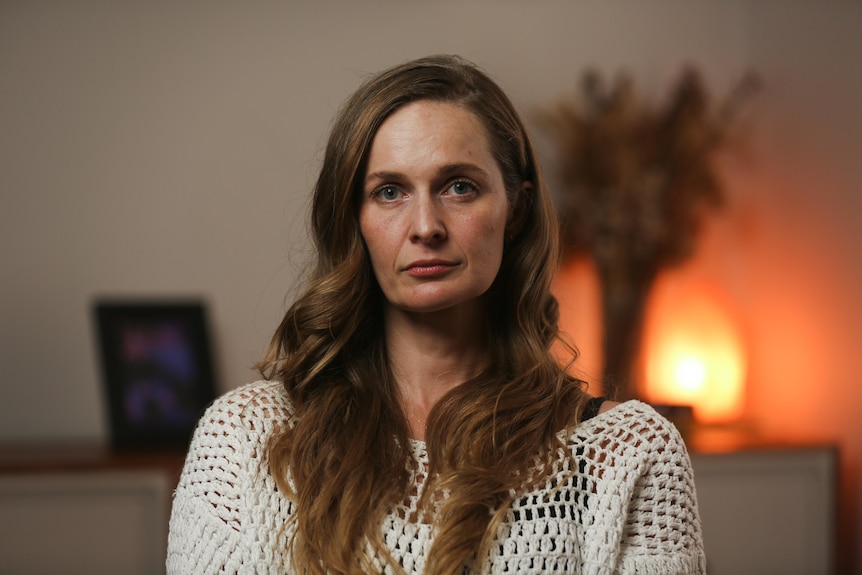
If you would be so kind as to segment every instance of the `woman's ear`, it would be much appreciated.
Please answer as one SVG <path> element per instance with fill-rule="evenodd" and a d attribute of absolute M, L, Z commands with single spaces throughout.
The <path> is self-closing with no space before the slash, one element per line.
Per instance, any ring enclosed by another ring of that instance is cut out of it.
<path fill-rule="evenodd" d="M 516 197 L 515 205 L 512 207 L 507 225 L 506 235 L 507 239 L 511 240 L 520 233 L 527 218 L 532 203 L 533 195 L 533 184 L 528 181 L 524 181 Z"/>

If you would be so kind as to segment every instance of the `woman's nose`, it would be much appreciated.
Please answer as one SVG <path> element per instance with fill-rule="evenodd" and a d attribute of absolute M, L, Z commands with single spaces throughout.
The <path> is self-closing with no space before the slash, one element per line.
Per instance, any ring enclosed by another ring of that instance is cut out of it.
<path fill-rule="evenodd" d="M 419 242 L 430 242 L 442 240 L 446 237 L 446 228 L 442 212 L 442 208 L 431 194 L 419 194 L 414 195 L 411 212 L 411 227 L 410 234 L 411 240 Z"/>

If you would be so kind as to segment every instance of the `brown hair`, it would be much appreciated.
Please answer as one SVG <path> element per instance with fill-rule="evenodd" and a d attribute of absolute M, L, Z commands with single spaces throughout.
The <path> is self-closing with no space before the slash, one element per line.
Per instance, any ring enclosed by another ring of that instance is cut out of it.
<path fill-rule="evenodd" d="M 542 478 L 561 446 L 556 434 L 562 426 L 575 424 L 585 396 L 581 382 L 569 376 L 551 355 L 550 348 L 557 336 L 558 309 L 549 287 L 558 261 L 558 227 L 555 212 L 543 184 L 529 138 L 514 107 L 498 85 L 472 64 L 454 56 L 435 56 L 404 63 L 368 79 L 345 104 L 333 126 L 314 193 L 311 218 L 317 261 L 308 285 L 286 314 L 259 368 L 265 377 L 282 381 L 296 415 L 269 444 L 270 471 L 281 490 L 293 501 L 294 530 L 289 559 L 298 573 L 348 573 L 373 571 L 368 548 L 392 562 L 380 534 L 383 519 L 410 494 L 411 451 L 406 422 L 387 360 L 382 325 L 382 294 L 374 278 L 358 224 L 357 203 L 371 143 L 382 121 L 405 104 L 425 99 L 462 105 L 482 120 L 512 205 L 524 214 L 522 224 L 510 231 L 501 268 L 486 297 L 490 306 L 491 368 L 448 393 L 436 404 L 428 418 L 426 437 L 431 479 L 423 498 L 438 531 L 427 561 L 427 573 L 461 573 L 465 567 L 480 568 L 515 492 L 525 489 L 525 477 Z"/>

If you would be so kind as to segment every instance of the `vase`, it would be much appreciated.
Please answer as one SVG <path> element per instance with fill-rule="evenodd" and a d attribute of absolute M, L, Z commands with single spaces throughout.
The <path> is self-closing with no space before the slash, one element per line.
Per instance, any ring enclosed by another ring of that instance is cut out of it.
<path fill-rule="evenodd" d="M 599 263 L 598 268 L 602 301 L 602 344 L 604 360 L 603 375 L 604 388 L 608 397 L 620 401 L 639 398 L 638 360 L 642 343 L 646 308 L 652 288 L 655 282 L 656 271 L 639 269 L 635 266 L 612 266 Z"/>

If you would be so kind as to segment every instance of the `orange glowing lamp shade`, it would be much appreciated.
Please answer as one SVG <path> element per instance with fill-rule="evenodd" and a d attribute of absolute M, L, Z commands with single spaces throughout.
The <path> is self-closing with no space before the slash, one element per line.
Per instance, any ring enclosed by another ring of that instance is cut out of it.
<path fill-rule="evenodd" d="M 645 396 L 651 403 L 692 406 L 696 420 L 703 423 L 727 423 L 740 418 L 742 413 L 746 362 L 745 351 L 739 326 L 726 299 L 707 286 L 690 285 L 682 289 L 657 284 L 647 315 L 643 339 Z"/>

